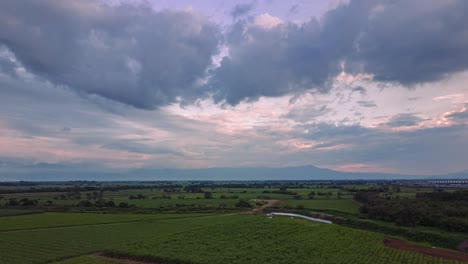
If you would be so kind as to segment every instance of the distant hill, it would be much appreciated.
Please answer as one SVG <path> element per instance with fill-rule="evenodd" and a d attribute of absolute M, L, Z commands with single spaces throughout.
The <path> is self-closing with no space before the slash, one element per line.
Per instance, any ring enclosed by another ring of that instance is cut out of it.
<path fill-rule="evenodd" d="M 256 167 L 244 168 L 214 168 L 192 169 L 115 169 L 97 168 L 92 166 L 51 164 L 43 163 L 32 165 L 25 165 L 0 163 L 0 181 L 57 181 L 80 180 L 115 181 L 156 181 L 160 180 L 169 181 L 185 181 L 198 180 L 221 181 L 234 180 L 238 181 L 259 180 L 359 180 L 410 179 L 468 179 L 468 171 L 444 175 L 410 175 L 379 173 L 354 173 L 337 171 L 310 166 L 287 167 L 281 168 Z"/>

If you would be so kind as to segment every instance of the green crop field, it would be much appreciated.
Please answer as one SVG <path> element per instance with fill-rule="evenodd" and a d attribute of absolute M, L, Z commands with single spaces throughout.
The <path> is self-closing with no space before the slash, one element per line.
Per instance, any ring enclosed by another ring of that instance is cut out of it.
<path fill-rule="evenodd" d="M 0 217 L 13 216 L 25 215 L 42 213 L 44 211 L 38 210 L 25 210 L 5 209 L 0 209 Z"/>
<path fill-rule="evenodd" d="M 84 220 L 89 219 L 86 215 L 81 215 L 76 214 L 76 226 L 60 227 L 51 227 L 44 229 L 40 229 L 9 231 L 0 231 L 0 263 L 48 263 L 51 261 L 90 253 L 98 251 L 108 247 L 118 246 L 126 242 L 135 241 L 139 241 L 157 236 L 161 236 L 180 232 L 216 221 L 220 222 L 225 220 L 228 217 L 214 216 L 205 216 L 195 215 L 189 218 L 182 215 L 163 215 L 159 220 L 156 218 L 149 220 L 138 222 L 118 222 L 103 225 L 98 224 L 80 225 L 79 221 L 82 217 Z M 147 215 L 141 215 L 139 219 L 147 217 Z M 54 216 L 59 219 L 62 217 L 58 214 Z M 63 217 L 69 217 L 68 214 Z M 118 218 L 119 214 L 114 216 Z"/>
<path fill-rule="evenodd" d="M 388 248 L 383 245 L 384 235 L 370 232 L 352 229 L 335 225 L 327 225 L 280 217 L 270 219 L 264 216 L 226 215 L 139 215 L 101 214 L 64 214 L 56 213 L 13 217 L 19 219 L 28 216 L 29 222 L 18 222 L 17 226 L 4 227 L 0 233 L 0 263 L 48 263 L 56 261 L 63 264 L 86 263 L 112 263 L 107 260 L 93 256 L 86 256 L 96 252 L 105 251 L 113 254 L 153 260 L 170 260 L 174 263 L 186 261 L 193 263 L 455 263 L 417 254 Z M 45 217 L 56 220 L 46 225 L 34 225 L 34 229 L 12 230 L 29 223 L 44 221 Z M 96 217 L 102 217 L 114 223 L 104 224 Z M 141 222 L 125 222 L 134 219 Z M 68 226 L 62 227 L 65 222 Z"/>
<path fill-rule="evenodd" d="M 426 188 L 380 185 L 343 185 L 304 183 L 238 183 L 228 184 L 208 183 L 139 183 L 78 185 L 38 185 L 33 188 L 20 186 L 1 189 L 0 212 L 0 263 L 17 264 L 23 263 L 92 264 L 126 263 L 125 258 L 152 263 L 184 264 L 225 263 L 456 263 L 457 262 L 408 251 L 394 249 L 384 245 L 385 239 L 407 239 L 428 246 L 433 245 L 457 249 L 459 244 L 467 239 L 465 234 L 428 226 L 407 227 L 376 219 L 364 218 L 359 208 L 363 204 L 353 199 L 356 193 L 377 193 L 377 197 L 399 201 L 403 199 L 417 199 L 416 193 L 432 191 Z M 265 214 L 253 216 L 249 213 L 264 213 L 273 211 L 314 215 L 313 212 L 322 212 L 336 224 L 330 225 L 282 217 L 269 218 Z"/>
<path fill-rule="evenodd" d="M 36 229 L 40 228 L 61 227 L 84 225 L 98 224 L 115 223 L 130 222 L 161 219 L 174 218 L 195 217 L 203 214 L 190 214 L 186 215 L 182 214 L 145 214 L 141 215 L 135 214 L 90 214 L 68 213 L 45 213 L 38 215 L 29 215 L 4 217 L 0 218 L 0 231 L 15 230 Z"/>
<path fill-rule="evenodd" d="M 86 255 L 101 251 L 105 251 L 116 256 L 130 256 L 135 258 L 173 263 L 350 263 L 456 263 L 414 253 L 387 248 L 383 245 L 384 235 L 370 232 L 352 229 L 336 225 L 328 225 L 281 217 L 269 218 L 261 216 L 226 215 L 187 217 L 175 218 L 181 215 L 165 215 L 161 218 L 145 219 L 147 215 L 140 217 L 143 222 L 119 222 L 103 225 L 86 225 L 67 227 L 51 227 L 44 229 L 9 231 L 0 231 L 0 263 L 48 263 L 55 260 L 62 264 L 71 263 L 112 263 L 104 259 Z M 77 214 L 76 219 L 88 219 L 87 215 Z M 63 214 L 63 219 L 68 219 L 70 214 Z M 54 214 L 56 218 L 60 219 L 60 214 Z"/>
<path fill-rule="evenodd" d="M 354 214 L 358 212 L 359 206 L 357 203 L 350 199 L 333 199 L 327 200 L 323 199 L 315 200 L 298 200 L 289 199 L 280 201 L 280 205 L 285 206 L 294 207 L 292 208 L 302 207 L 306 209 L 313 210 L 328 210 L 337 211 Z"/>
<path fill-rule="evenodd" d="M 81 256 L 79 257 L 78 257 L 57 262 L 54 264 L 110 264 L 121 263 L 123 262 L 119 262 L 110 260 L 103 259 L 95 256 Z"/>
<path fill-rule="evenodd" d="M 184 261 L 188 263 L 454 263 L 449 261 L 437 259 L 419 254 L 387 248 L 383 245 L 384 235 L 369 232 L 356 230 L 338 226 L 313 223 L 300 220 L 293 220 L 281 217 L 272 219 L 261 216 L 255 217 L 237 217 L 237 221 L 229 225 L 219 224 L 204 228 L 196 229 L 166 237 L 156 237 L 143 241 L 130 243 L 117 249 L 111 250 L 115 255 L 139 257 L 143 259 L 159 261 Z"/>

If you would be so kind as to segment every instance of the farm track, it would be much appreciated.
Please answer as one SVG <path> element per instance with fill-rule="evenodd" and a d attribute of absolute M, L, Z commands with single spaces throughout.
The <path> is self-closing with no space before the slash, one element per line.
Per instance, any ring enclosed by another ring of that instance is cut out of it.
<path fill-rule="evenodd" d="M 97 257 L 96 258 L 112 262 L 116 264 L 162 264 L 161 262 L 147 261 L 141 261 L 134 258 L 128 257 L 124 257 L 118 258 L 107 255 L 106 254 L 102 252 L 99 252 L 93 255 L 93 256 Z"/>
<path fill-rule="evenodd" d="M 62 229 L 67 229 L 84 227 L 89 226 L 113 225 L 119 225 L 132 223 L 151 222 L 167 220 L 171 220 L 189 218 L 196 218 L 209 217 L 213 215 L 209 215 L 207 216 L 200 216 L 186 217 L 188 216 L 182 217 L 165 218 L 161 219 L 151 219 L 135 220 L 116 222 L 109 222 L 90 224 L 86 224 L 66 225 L 60 226 L 46 227 L 32 228 L 20 229 L 16 229 L 6 230 L 0 231 L 0 235 L 2 233 L 7 233 L 24 232 L 40 230 Z"/>
<path fill-rule="evenodd" d="M 459 261 L 468 262 L 468 254 L 462 252 L 458 252 L 446 249 L 438 248 L 431 248 L 409 243 L 404 241 L 396 240 L 390 240 L 388 239 L 384 241 L 384 245 L 391 248 L 408 251 L 414 252 L 435 257 L 446 259 Z"/>
<path fill-rule="evenodd" d="M 252 215 L 259 214 L 263 213 L 263 210 L 268 207 L 272 207 L 278 204 L 279 202 L 279 200 L 263 200 L 253 199 L 252 201 L 258 202 L 259 201 L 266 202 L 264 205 L 256 207 L 249 211 L 243 214 L 249 215 Z"/>

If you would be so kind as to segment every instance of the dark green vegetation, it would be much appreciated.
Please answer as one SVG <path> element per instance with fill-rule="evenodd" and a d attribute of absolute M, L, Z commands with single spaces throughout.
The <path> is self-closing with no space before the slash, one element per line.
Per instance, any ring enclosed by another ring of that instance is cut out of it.
<path fill-rule="evenodd" d="M 55 263 L 58 264 L 110 264 L 114 263 L 115 264 L 116 262 L 109 260 L 97 257 L 98 256 L 81 256 L 79 257 L 74 258 L 70 259 L 68 259 Z"/>
<path fill-rule="evenodd" d="M 414 198 L 386 197 L 380 196 L 378 192 L 368 191 L 356 192 L 355 199 L 363 204 L 359 211 L 372 219 L 375 219 L 393 222 L 403 226 L 426 226 L 435 227 L 449 231 L 468 232 L 468 190 L 460 190 L 452 192 L 446 192 L 441 189 L 434 192 L 422 193 L 417 193 Z"/>
<path fill-rule="evenodd" d="M 46 185 L 27 183 L 10 184 L 6 186 L 0 186 L 0 205 L 5 208 L 32 209 L 50 211 L 102 211 L 155 212 L 235 212 L 256 205 L 252 202 L 249 207 L 240 200 L 263 199 L 274 199 L 280 201 L 279 206 L 286 208 L 301 208 L 313 210 L 323 210 L 342 211 L 346 213 L 358 213 L 358 205 L 352 201 L 353 193 L 341 191 L 342 186 L 337 186 L 324 183 L 320 184 L 301 182 L 215 183 L 208 182 L 188 183 L 109 183 L 75 182 L 52 185 Z"/>
<path fill-rule="evenodd" d="M 38 215 L 27 215 L 20 217 L 4 217 L 0 218 L 0 231 L 9 231 L 18 230 L 37 229 L 59 227 L 65 227 L 85 225 L 93 225 L 130 222 L 139 222 L 151 220 L 170 219 L 174 219 L 186 217 L 192 217 L 203 216 L 203 214 L 186 214 L 188 215 L 180 214 L 92 214 L 70 213 L 45 213 Z"/>
<path fill-rule="evenodd" d="M 426 263 L 431 261 L 446 262 L 422 255 L 406 252 L 402 252 L 383 246 L 383 235 L 332 225 L 326 225 L 279 217 L 272 219 L 257 216 L 239 218 L 228 226 L 224 224 L 211 225 L 208 233 L 206 229 L 196 229 L 174 235 L 170 237 L 155 237 L 148 240 L 127 244 L 120 249 L 110 250 L 110 254 L 138 257 L 142 259 L 192 263 L 333 263 Z"/>
<path fill-rule="evenodd" d="M 49 263 L 50 261 L 63 259 L 65 263 L 81 263 L 82 259 L 90 263 L 102 263 L 102 260 L 91 257 L 83 257 L 73 260 L 66 259 L 103 251 L 118 256 L 129 256 L 139 259 L 180 263 L 191 261 L 195 263 L 348 263 L 404 263 L 455 263 L 419 254 L 388 248 L 383 245 L 384 235 L 342 227 L 337 225 L 326 225 L 280 217 L 272 219 L 261 216 L 234 215 L 193 217 L 185 215 L 172 215 L 172 220 L 167 214 L 166 219 L 146 220 L 141 222 L 102 224 L 92 224 L 70 227 L 52 227 L 29 230 L 7 231 L 0 232 L 0 263 Z M 87 214 L 77 214 L 76 219 L 89 219 Z"/>
<path fill-rule="evenodd" d="M 370 213 L 379 208 L 391 208 L 394 216 L 399 216 L 401 212 L 418 213 L 421 219 L 437 216 L 421 209 L 435 208 L 442 215 L 456 210 L 463 213 L 467 206 L 458 190 L 449 188 L 442 190 L 424 187 L 382 182 L 237 182 L 233 183 L 211 182 L 183 183 L 179 182 L 115 183 L 75 182 L 53 184 L 11 183 L 0 186 L 0 248 L 0 263 L 49 263 L 56 260 L 62 263 L 115 263 L 111 260 L 93 254 L 104 251 L 111 256 L 172 263 L 234 263 L 454 263 L 449 261 L 384 246 L 383 241 L 394 236 L 430 245 L 465 250 L 463 241 L 468 240 L 466 233 L 436 225 L 428 225 L 423 221 L 414 222 L 409 226 L 394 219 L 375 217 Z M 270 219 L 263 215 L 253 216 L 239 214 L 256 208 L 253 212 L 270 211 L 293 212 L 332 220 L 336 225 L 328 225 L 285 218 Z M 371 200 L 378 201 L 380 207 L 375 207 Z"/>

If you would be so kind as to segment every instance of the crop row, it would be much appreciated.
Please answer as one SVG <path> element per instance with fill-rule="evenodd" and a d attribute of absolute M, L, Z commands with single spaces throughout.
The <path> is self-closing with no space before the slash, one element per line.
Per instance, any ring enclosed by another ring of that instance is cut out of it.
<path fill-rule="evenodd" d="M 131 243 L 113 251 L 116 254 L 157 259 L 171 259 L 196 263 L 338 263 L 456 263 L 449 260 L 435 258 L 430 256 L 388 248 L 383 245 L 384 235 L 332 225 L 314 224 L 307 222 L 282 218 L 269 219 L 262 217 L 247 217 L 229 225 L 222 224 L 189 231 L 162 238 L 158 237 L 136 243 Z"/>

